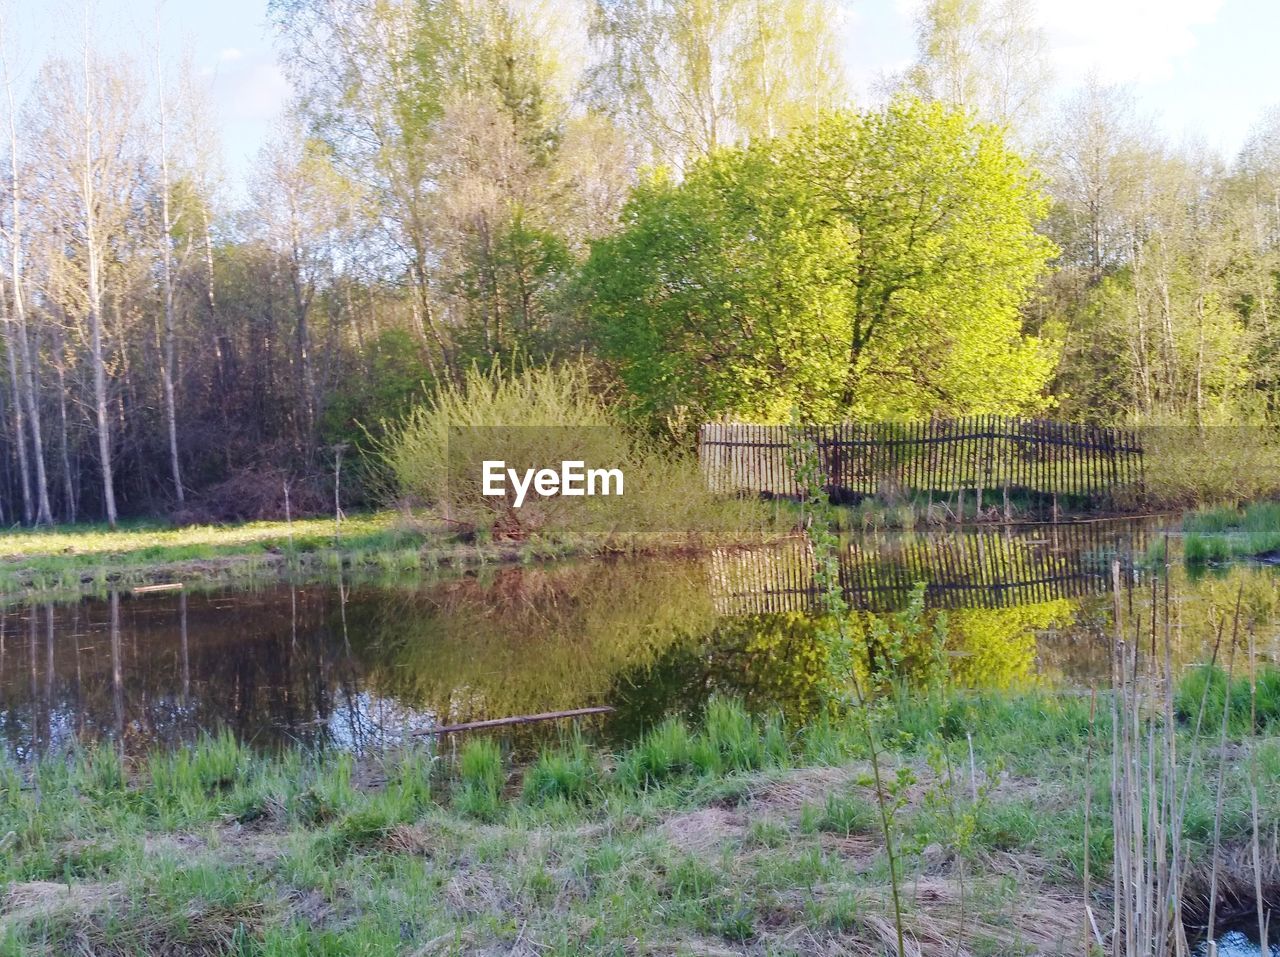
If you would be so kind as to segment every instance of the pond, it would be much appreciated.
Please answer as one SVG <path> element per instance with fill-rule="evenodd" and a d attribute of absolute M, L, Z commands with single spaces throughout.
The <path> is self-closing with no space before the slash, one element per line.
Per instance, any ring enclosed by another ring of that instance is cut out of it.
<path fill-rule="evenodd" d="M 1261 957 L 1262 951 L 1256 927 L 1252 930 L 1253 937 L 1241 930 L 1231 930 L 1217 937 L 1217 957 Z M 1195 945 L 1192 951 L 1192 957 L 1209 957 L 1210 949 L 1207 943 L 1202 941 Z M 1280 957 L 1280 945 L 1269 945 L 1268 950 L 1268 957 Z"/>
<path fill-rule="evenodd" d="M 106 595 L 67 604 L 19 604 L 0 608 L 0 740 L 5 754 L 20 762 L 78 741 L 112 740 L 129 754 L 179 745 L 202 733 L 224 729 L 265 749 L 295 743 L 362 750 L 390 746 L 442 724 L 601 705 L 616 709 L 586 727 L 609 743 L 627 741 L 667 713 L 695 714 L 713 691 L 734 695 L 758 711 L 777 709 L 799 721 L 816 706 L 816 683 L 825 666 L 815 628 L 813 566 L 801 542 L 764 549 L 719 551 L 695 558 L 614 560 L 493 569 L 461 576 L 373 583 L 281 584 L 255 590 Z M 1112 563 L 1118 561 L 1130 602 L 1150 601 L 1153 583 L 1146 558 L 1163 539 L 1158 523 L 1103 522 L 849 539 L 839 561 L 843 588 L 853 606 L 883 616 L 906 607 L 915 582 L 925 582 L 929 624 L 942 615 L 953 681 L 974 688 L 1085 687 L 1106 682 L 1112 602 Z M 1279 613 L 1275 568 L 1242 564 L 1201 576 L 1190 576 L 1175 557 L 1170 587 L 1177 608 L 1176 659 L 1180 667 L 1204 658 L 1240 594 L 1263 656 L 1276 657 Z M 554 732 L 546 725 L 516 731 L 528 740 Z"/>

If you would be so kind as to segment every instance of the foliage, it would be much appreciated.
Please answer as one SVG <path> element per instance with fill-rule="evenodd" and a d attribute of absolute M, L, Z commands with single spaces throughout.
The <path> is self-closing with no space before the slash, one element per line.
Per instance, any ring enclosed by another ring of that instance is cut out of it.
<path fill-rule="evenodd" d="M 1198 147 L 1176 147 L 1160 138 L 1126 89 L 1091 81 L 1064 102 L 1043 161 L 1056 205 L 1047 227 L 1064 251 L 1037 307 L 1038 328 L 1063 338 L 1062 363 L 1053 387 L 1070 417 L 1109 421 L 1127 419 L 1202 426 L 1255 422 L 1270 418 L 1274 409 L 1276 332 L 1269 320 L 1277 267 L 1275 188 L 1280 127 L 1274 115 L 1262 118 L 1234 163 L 1225 167 Z"/>
<path fill-rule="evenodd" d="M 1262 115 L 1232 159 L 1162 139 L 1125 91 L 1089 80 L 1051 119 L 1038 114 L 1045 52 L 1030 0 L 929 0 L 918 5 L 916 60 L 893 78 L 887 108 L 851 114 L 839 54 L 842 11 L 830 0 L 655 0 L 645 3 L 464 0 L 271 0 L 267 8 L 295 97 L 244 189 L 222 191 L 210 89 L 187 64 L 170 63 L 163 35 L 142 62 L 92 42 L 101 32 L 90 15 L 85 51 L 47 57 L 7 131 L 5 310 L 0 325 L 0 524 L 70 523 L 97 516 L 243 517 L 218 506 L 250 483 L 310 490 L 291 503 L 314 513 L 326 496 L 333 449 L 406 414 L 420 388 L 462 387 L 468 371 L 582 353 L 609 360 L 646 425 L 684 436 L 704 418 L 902 419 L 961 412 L 1050 410 L 1067 421 L 1232 425 L 1273 423 L 1280 400 L 1280 324 L 1274 320 L 1280 257 L 1280 110 Z M 1153 443 L 1149 486 L 1154 505 L 1181 506 L 1274 493 L 1275 435 Z M 343 504 L 370 504 L 377 463 L 366 458 L 345 477 Z M 613 382 L 591 380 L 591 391 L 614 399 Z M 1008 147 L 1036 144 L 1024 161 Z"/>
<path fill-rule="evenodd" d="M 724 500 L 710 492 L 695 461 L 678 453 L 662 451 L 624 428 L 599 392 L 592 390 L 586 364 L 570 363 L 556 366 L 531 366 L 515 372 L 469 370 L 461 384 L 447 384 L 402 422 L 387 427 L 387 438 L 379 446 L 402 494 L 433 509 L 442 519 L 466 529 L 485 529 L 510 538 L 524 538 L 533 533 L 613 531 L 620 535 L 654 531 L 705 532 L 730 531 L 761 521 L 761 514 L 748 503 Z M 584 462 L 587 469 L 620 469 L 624 481 L 620 495 L 542 498 L 532 494 L 518 506 L 509 480 L 503 496 L 484 496 L 482 463 L 497 460 L 521 473 L 529 469 L 555 468 L 565 461 Z"/>
<path fill-rule="evenodd" d="M 930 0 L 920 6 L 916 23 L 918 61 L 908 70 L 905 84 L 925 98 L 940 101 L 968 111 L 987 121 L 1013 131 L 1023 131 L 1034 123 L 1038 105 L 1048 81 L 1048 66 L 1041 54 L 1045 39 L 1043 30 L 1036 24 L 1034 5 L 1026 0 L 998 0 L 994 4 L 975 0 Z"/>
<path fill-rule="evenodd" d="M 325 406 L 320 425 L 323 441 L 328 444 L 346 442 L 353 445 L 365 438 L 365 428 L 378 428 L 380 423 L 399 420 L 409 413 L 413 405 L 433 385 L 430 370 L 423 359 L 420 345 L 406 329 L 388 329 L 379 334 L 369 346 L 367 374 L 355 378 Z"/>
<path fill-rule="evenodd" d="M 1144 451 L 1144 496 L 1149 503 L 1166 507 L 1191 507 L 1212 505 L 1224 502 L 1237 504 L 1280 496 L 1280 429 L 1269 425 L 1211 425 L 1200 428 L 1190 426 L 1157 424 L 1142 428 L 1139 432 Z"/>
<path fill-rule="evenodd" d="M 716 153 L 694 167 L 680 183 L 659 175 L 638 187 L 624 212 L 622 230 L 594 246 L 583 276 L 600 345 L 614 358 L 639 410 L 649 416 L 784 421 L 794 408 L 807 422 L 1033 410 L 1044 406 L 1043 387 L 1054 365 L 1046 344 L 1023 335 L 1018 314 L 1053 249 L 1033 228 L 1045 209 L 1034 176 L 995 131 L 940 106 L 899 99 L 878 114 L 835 113 L 779 139 Z"/>

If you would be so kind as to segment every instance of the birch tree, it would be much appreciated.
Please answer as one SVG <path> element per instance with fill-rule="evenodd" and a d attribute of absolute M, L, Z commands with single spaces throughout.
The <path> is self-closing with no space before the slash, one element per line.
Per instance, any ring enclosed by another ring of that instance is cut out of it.
<path fill-rule="evenodd" d="M 594 103 L 649 149 L 651 161 L 680 169 L 721 147 L 742 145 L 759 138 L 779 135 L 794 125 L 815 118 L 819 111 L 844 105 L 847 95 L 837 49 L 837 7 L 828 0 L 659 0 L 643 3 L 595 0 L 591 29 L 601 55 L 593 73 Z"/>
<path fill-rule="evenodd" d="M 156 15 L 155 68 L 158 130 L 158 161 L 160 176 L 161 235 L 160 250 L 163 309 L 163 337 L 161 370 L 171 472 L 176 502 L 180 506 L 185 502 L 179 455 L 174 380 L 176 363 L 175 348 L 175 294 L 173 236 L 174 223 L 172 219 L 169 139 L 168 96 L 164 74 L 159 5 Z"/>
<path fill-rule="evenodd" d="M 130 265 L 121 258 L 132 234 L 140 233 L 135 213 L 146 204 L 142 195 L 145 183 L 140 131 L 142 84 L 127 59 L 106 60 L 92 48 L 87 31 L 79 64 L 65 59 L 50 60 L 41 70 L 29 119 L 31 135 L 40 147 L 39 184 L 43 206 L 49 214 L 60 218 L 49 224 L 67 232 L 62 247 L 67 274 L 74 275 L 79 295 L 66 306 L 80 311 L 84 318 L 91 382 L 90 404 L 95 430 L 103 516 L 111 526 L 118 520 L 115 494 L 113 420 L 124 426 L 108 369 L 107 264 L 111 249 L 118 248 L 111 260 L 119 269 Z"/>
<path fill-rule="evenodd" d="M 32 350 L 29 335 L 23 277 L 23 217 L 18 132 L 4 18 L 7 11 L 0 10 L 0 70 L 5 88 L 10 168 L 8 196 L 10 209 L 8 234 L 11 302 L 14 334 L 10 338 L 11 373 L 20 377 L 20 391 L 26 422 L 29 427 L 35 470 L 35 523 L 41 525 L 52 524 L 45 460 L 42 421 L 36 381 L 37 353 Z M 26 444 L 19 429 L 20 449 Z"/>
<path fill-rule="evenodd" d="M 907 86 L 915 93 L 974 113 L 983 120 L 999 125 L 1016 134 L 1025 134 L 1034 122 L 1049 80 L 1043 32 L 1035 23 L 1032 0 L 928 0 L 917 18 L 917 62 L 907 73 Z"/>

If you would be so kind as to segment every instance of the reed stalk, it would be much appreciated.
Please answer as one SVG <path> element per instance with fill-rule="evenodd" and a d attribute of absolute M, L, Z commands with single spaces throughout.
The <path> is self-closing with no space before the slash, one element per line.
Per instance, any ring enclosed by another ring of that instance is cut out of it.
<path fill-rule="evenodd" d="M 1123 611 L 1120 562 L 1113 562 L 1114 615 L 1111 688 L 1112 742 L 1112 809 L 1114 852 L 1112 876 L 1114 905 L 1112 952 L 1117 957 L 1182 957 L 1189 952 L 1181 923 L 1179 898 L 1182 885 L 1181 818 L 1178 763 L 1173 712 L 1172 636 L 1168 585 L 1160 596 L 1155 577 L 1152 586 L 1148 651 L 1144 654 L 1142 613 L 1131 615 L 1132 643 L 1126 639 L 1126 623 Z"/>

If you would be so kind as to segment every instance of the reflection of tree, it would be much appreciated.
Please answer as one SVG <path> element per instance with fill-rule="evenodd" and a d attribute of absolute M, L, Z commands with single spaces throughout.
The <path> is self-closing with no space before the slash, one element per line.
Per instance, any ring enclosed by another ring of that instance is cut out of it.
<path fill-rule="evenodd" d="M 791 722 L 802 723 L 820 707 L 819 683 L 828 668 L 824 643 L 818 638 L 818 619 L 804 612 L 792 611 L 721 620 L 705 637 L 672 644 L 654 663 L 630 668 L 616 676 L 606 698 L 619 710 L 611 724 L 619 737 L 627 738 L 673 709 L 695 716 L 712 692 L 741 698 L 755 711 L 780 710 Z M 943 626 L 950 680 L 960 686 L 1008 689 L 1034 680 L 1038 631 L 1051 626 L 1065 627 L 1072 621 L 1078 603 L 1058 600 L 1014 608 L 925 611 L 911 629 L 897 616 L 855 610 L 848 625 L 855 646 L 867 650 L 859 662 L 865 672 L 886 659 L 888 650 L 877 645 L 877 619 L 905 638 L 896 652 L 900 669 L 891 677 L 909 682 L 925 680 L 932 654 L 934 628 Z"/>
<path fill-rule="evenodd" d="M 90 600 L 74 605 L 0 608 L 0 748 L 22 759 L 77 738 L 119 740 L 130 753 L 190 740 L 197 733 L 226 727 L 258 745 L 335 743 L 359 747 L 448 720 L 490 717 L 603 703 L 620 709 L 609 724 L 624 736 L 673 709 L 696 713 L 712 691 L 737 696 L 758 712 L 778 708 L 801 720 L 817 707 L 816 683 L 827 668 L 808 606 L 744 614 L 716 614 L 743 584 L 806 583 L 777 554 L 752 566 L 737 552 L 706 559 L 617 561 L 518 569 L 399 590 L 322 586 L 247 593 Z M 1107 677 L 1112 598 L 1105 594 L 1008 605 L 925 610 L 896 655 L 905 678 L 918 680 L 929 664 L 934 624 L 943 616 L 950 679 L 965 686 L 1011 688 L 1041 677 L 1083 685 Z M 1242 565 L 1191 578 L 1175 555 L 1172 567 L 1175 667 L 1206 659 L 1220 630 L 1229 635 L 1237 594 L 1241 594 L 1241 646 L 1253 632 L 1261 656 L 1276 657 L 1280 594 L 1273 569 Z M 876 643 L 876 622 L 893 624 L 898 611 L 854 611 L 851 628 L 863 661 L 881 666 L 888 656 Z M 1151 577 L 1131 573 L 1133 614 L 1144 615 L 1151 601 Z"/>
<path fill-rule="evenodd" d="M 948 612 L 948 650 L 955 650 L 950 667 L 953 680 L 963 686 L 1006 690 L 1027 684 L 1036 673 L 1037 634 L 1050 627 L 1065 628 L 1074 622 L 1079 605 L 1077 600 L 1059 599 L 1009 608 L 960 610 Z"/>
<path fill-rule="evenodd" d="M 582 706 L 598 702 L 616 670 L 649 664 L 674 642 L 709 631 L 715 616 L 704 583 L 689 562 L 596 562 L 559 568 L 525 568 L 500 571 L 485 581 L 469 578 L 422 591 L 364 601 L 356 598 L 349 607 L 352 639 L 359 657 L 367 663 L 369 687 L 454 721 L 480 716 L 499 716 Z"/>
<path fill-rule="evenodd" d="M 23 759 L 35 750 L 64 745 L 74 738 L 118 740 L 126 751 L 137 753 L 156 745 L 174 745 L 201 732 L 227 727 L 242 737 L 267 746 L 285 741 L 317 744 L 335 737 L 354 742 L 373 733 L 366 716 L 351 706 L 357 674 L 332 622 L 336 595 L 326 588 L 301 589 L 290 603 L 284 590 L 223 596 L 154 596 L 134 600 L 118 595 L 68 606 L 10 608 L 0 614 L 0 739 L 8 753 Z M 19 628 L 25 637 L 19 646 L 11 640 Z"/>
<path fill-rule="evenodd" d="M 691 716 L 698 715 L 710 695 L 717 692 L 742 699 L 754 711 L 778 710 L 794 721 L 808 716 L 819 706 L 818 683 L 826 668 L 825 651 L 816 637 L 816 620 L 800 611 L 722 620 L 707 636 L 672 644 L 655 661 L 626 668 L 615 675 L 605 698 L 618 710 L 609 723 L 611 732 L 621 739 L 629 739 L 673 710 Z"/>

